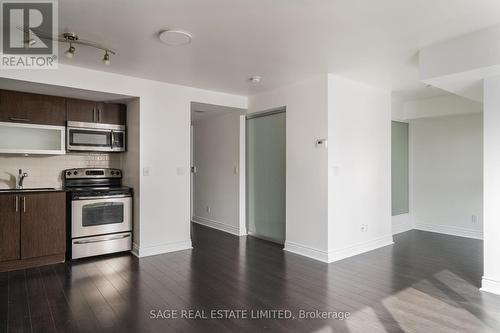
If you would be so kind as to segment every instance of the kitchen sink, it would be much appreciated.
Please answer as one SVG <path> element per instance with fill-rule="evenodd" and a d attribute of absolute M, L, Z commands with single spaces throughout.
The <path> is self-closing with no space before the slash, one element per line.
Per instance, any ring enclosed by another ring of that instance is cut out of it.
<path fill-rule="evenodd" d="M 55 188 L 25 188 L 21 189 L 0 189 L 0 192 L 28 192 L 45 191 L 53 191 L 57 189 Z"/>

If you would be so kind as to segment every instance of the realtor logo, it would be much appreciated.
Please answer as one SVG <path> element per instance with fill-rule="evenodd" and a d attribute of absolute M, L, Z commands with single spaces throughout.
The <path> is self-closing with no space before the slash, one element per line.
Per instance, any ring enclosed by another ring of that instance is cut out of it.
<path fill-rule="evenodd" d="M 57 4 L 55 0 L 49 1 L 1 1 L 1 14 L 2 24 L 0 69 L 52 69 L 57 68 Z"/>

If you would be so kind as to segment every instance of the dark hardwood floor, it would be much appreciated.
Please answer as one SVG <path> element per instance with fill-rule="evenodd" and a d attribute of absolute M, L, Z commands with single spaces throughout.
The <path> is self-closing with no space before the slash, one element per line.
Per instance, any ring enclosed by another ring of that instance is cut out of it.
<path fill-rule="evenodd" d="M 194 249 L 140 259 L 130 255 L 116 255 L 0 274 L 0 332 L 280 332 L 500 332 L 500 297 L 478 291 L 482 273 L 482 241 L 416 231 L 412 231 L 395 236 L 395 244 L 384 248 L 328 265 L 281 251 L 280 246 L 254 238 L 240 238 L 196 225 L 192 227 Z M 184 309 L 204 310 L 207 315 L 211 309 L 245 309 L 250 310 L 287 309 L 296 317 L 300 310 L 341 311 L 351 312 L 348 320 L 294 319 L 222 319 L 218 320 L 198 319 L 150 319 L 150 310 L 183 310 Z"/>

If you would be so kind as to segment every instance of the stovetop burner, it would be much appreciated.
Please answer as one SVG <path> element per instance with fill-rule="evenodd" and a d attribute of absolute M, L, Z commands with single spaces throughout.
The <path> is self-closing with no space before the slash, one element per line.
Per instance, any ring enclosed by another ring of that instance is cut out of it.
<path fill-rule="evenodd" d="M 65 189 L 70 191 L 72 198 L 112 196 L 132 196 L 132 188 L 122 186 L 121 182 L 122 178 L 122 173 L 120 169 L 102 168 L 80 168 L 78 169 L 72 169 L 64 170 L 63 174 Z"/>

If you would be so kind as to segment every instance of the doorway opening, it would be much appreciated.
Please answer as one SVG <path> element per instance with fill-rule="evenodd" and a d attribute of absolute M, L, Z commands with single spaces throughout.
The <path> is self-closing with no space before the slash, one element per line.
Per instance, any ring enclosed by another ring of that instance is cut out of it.
<path fill-rule="evenodd" d="M 191 222 L 239 236 L 246 235 L 245 208 L 245 118 L 246 110 L 224 106 L 192 102 L 191 109 Z"/>

